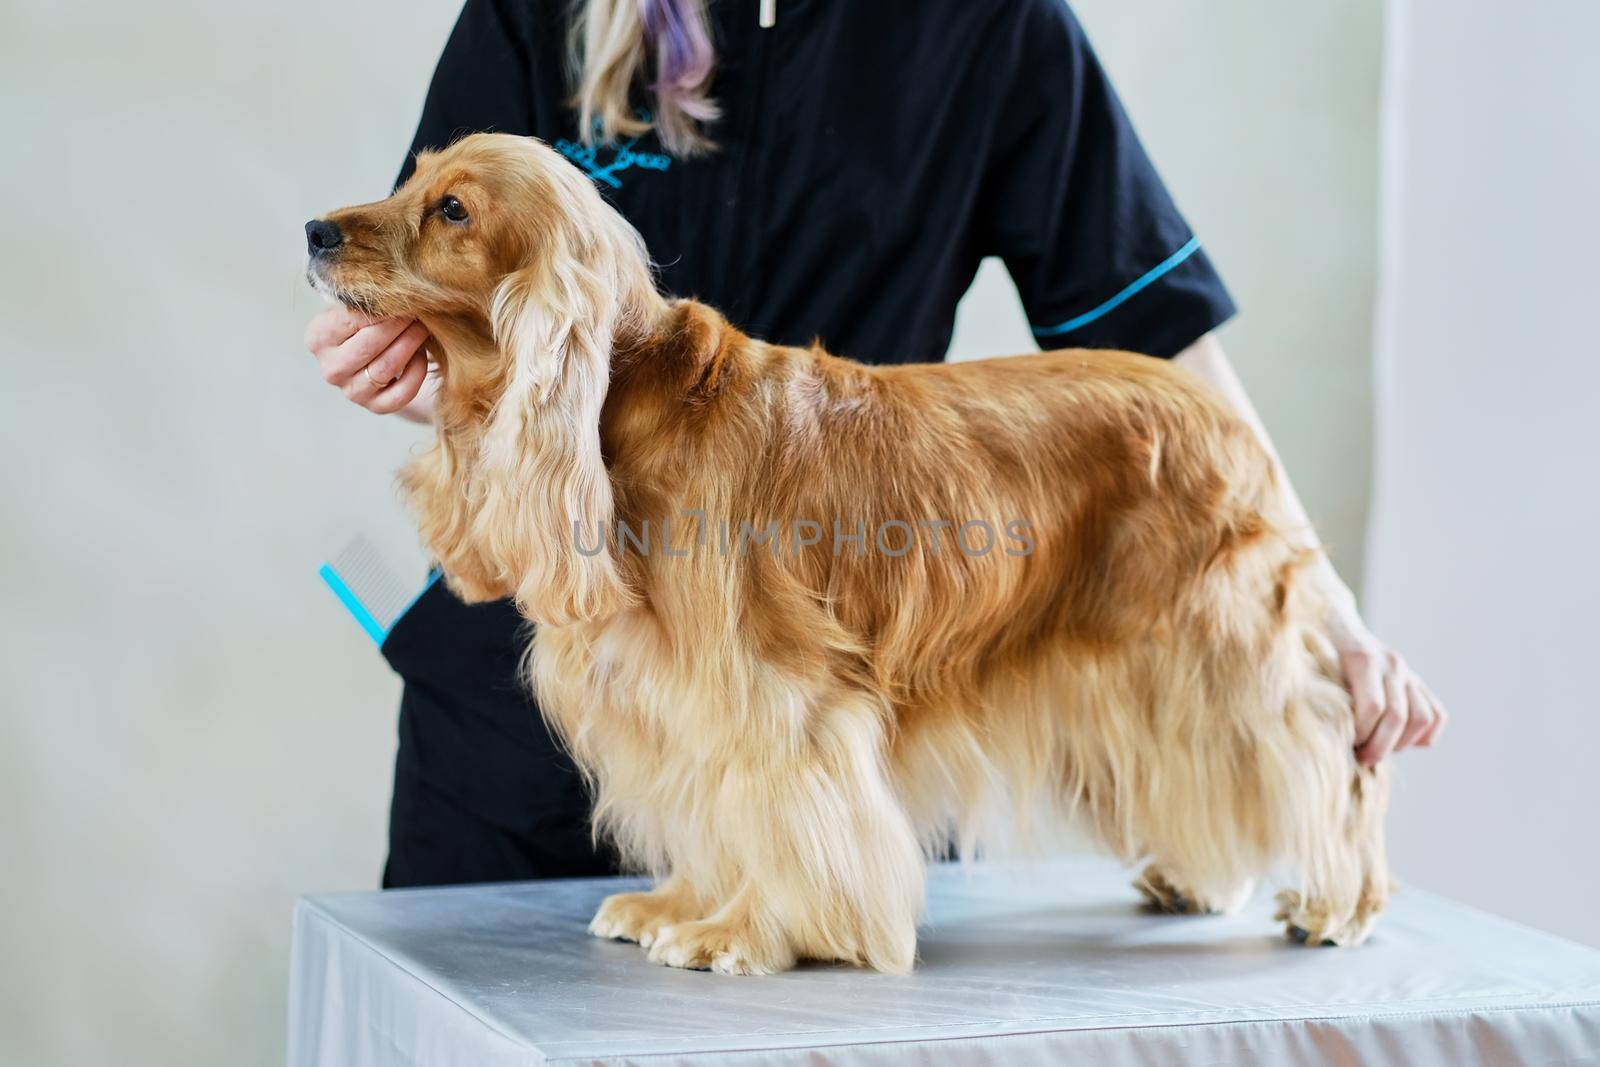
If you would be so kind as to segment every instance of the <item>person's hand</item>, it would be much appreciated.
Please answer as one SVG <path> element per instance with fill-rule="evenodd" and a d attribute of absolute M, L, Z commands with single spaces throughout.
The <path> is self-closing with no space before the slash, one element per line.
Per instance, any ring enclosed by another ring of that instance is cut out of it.
<path fill-rule="evenodd" d="M 1330 627 L 1346 687 L 1353 697 L 1357 762 L 1372 767 L 1389 754 L 1412 746 L 1429 747 L 1439 741 L 1448 719 L 1447 712 L 1421 678 L 1399 656 L 1368 630 L 1359 618 L 1335 612 Z"/>
<path fill-rule="evenodd" d="M 374 318 L 341 306 L 333 306 L 318 313 L 310 320 L 304 338 L 305 345 L 316 358 L 324 380 L 342 391 L 349 400 L 376 414 L 402 414 L 416 421 L 431 421 L 431 390 L 425 390 L 428 374 L 428 360 L 423 348 L 429 334 L 420 322 L 402 317 Z"/>

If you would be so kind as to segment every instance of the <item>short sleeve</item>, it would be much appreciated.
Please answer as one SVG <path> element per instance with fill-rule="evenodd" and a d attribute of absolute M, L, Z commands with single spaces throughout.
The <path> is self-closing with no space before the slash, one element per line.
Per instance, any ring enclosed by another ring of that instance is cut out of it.
<path fill-rule="evenodd" d="M 1009 41 L 1011 85 L 996 122 L 995 146 L 981 205 L 986 254 L 1001 256 L 1013 277 L 1037 341 L 1045 349 L 1073 347 L 1122 348 L 1163 357 L 1174 356 L 1233 315 L 1235 306 L 1211 262 L 1157 174 L 1082 29 L 1062 0 L 1033 0 Z"/>
<path fill-rule="evenodd" d="M 528 136 L 536 131 L 535 91 L 532 67 L 535 42 L 529 38 L 535 30 L 527 0 L 466 0 L 433 75 L 413 142 L 396 181 L 397 187 L 411 175 L 418 152 L 445 147 L 455 140 L 474 132 L 502 132 Z"/>

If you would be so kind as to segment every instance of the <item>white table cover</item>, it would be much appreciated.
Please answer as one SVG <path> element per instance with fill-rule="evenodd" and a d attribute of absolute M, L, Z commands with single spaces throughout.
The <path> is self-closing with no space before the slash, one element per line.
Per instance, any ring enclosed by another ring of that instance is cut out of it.
<path fill-rule="evenodd" d="M 295 913 L 289 1040 L 289 1067 L 500 1067 L 538 1064 L 761 1065 L 997 1064 L 1168 1065 L 1184 1064 L 1343 1065 L 1600 1065 L 1600 953 L 1417 890 L 1401 890 L 1368 945 L 1358 949 L 1308 948 L 1285 941 L 1263 893 L 1237 917 L 1154 916 L 1139 912 L 1127 872 L 1101 860 L 1077 859 L 1030 867 L 933 870 L 917 970 L 905 978 L 817 964 L 765 979 L 680 971 L 650 964 L 636 945 L 589 938 L 585 925 L 602 895 L 638 884 L 630 880 L 586 880 L 307 897 Z"/>

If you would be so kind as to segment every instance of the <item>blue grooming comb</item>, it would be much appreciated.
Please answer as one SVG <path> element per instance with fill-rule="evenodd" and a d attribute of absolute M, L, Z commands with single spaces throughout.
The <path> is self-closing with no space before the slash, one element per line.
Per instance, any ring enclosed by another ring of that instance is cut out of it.
<path fill-rule="evenodd" d="M 364 537 L 357 537 L 328 563 L 321 564 L 318 574 L 377 645 L 381 647 L 396 623 L 441 576 L 442 572 L 436 569 L 430 572 L 421 590 L 414 593 Z"/>

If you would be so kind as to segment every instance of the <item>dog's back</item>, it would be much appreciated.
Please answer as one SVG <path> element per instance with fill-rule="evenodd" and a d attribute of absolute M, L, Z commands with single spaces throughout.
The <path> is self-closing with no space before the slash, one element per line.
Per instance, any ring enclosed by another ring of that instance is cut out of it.
<path fill-rule="evenodd" d="M 766 642 L 760 652 L 781 659 L 812 643 L 798 629 L 860 653 L 860 669 L 904 698 L 969 689 L 1014 653 L 1029 657 L 1042 640 L 1092 650 L 1116 647 L 1183 622 L 1181 613 L 1196 597 L 1248 590 L 1250 604 L 1286 606 L 1297 551 L 1280 519 L 1272 463 L 1251 432 L 1195 379 L 1166 361 L 1116 351 L 1068 351 L 956 364 L 868 367 L 808 349 L 771 347 L 742 337 L 709 309 L 686 303 L 676 335 L 698 356 L 673 353 L 643 381 L 624 374 L 608 402 L 605 438 L 617 495 L 618 524 L 634 530 L 693 512 L 700 541 L 715 540 L 712 562 L 692 569 L 657 551 L 632 560 L 635 582 L 668 602 L 688 582 L 723 581 L 742 611 L 736 625 Z"/>

